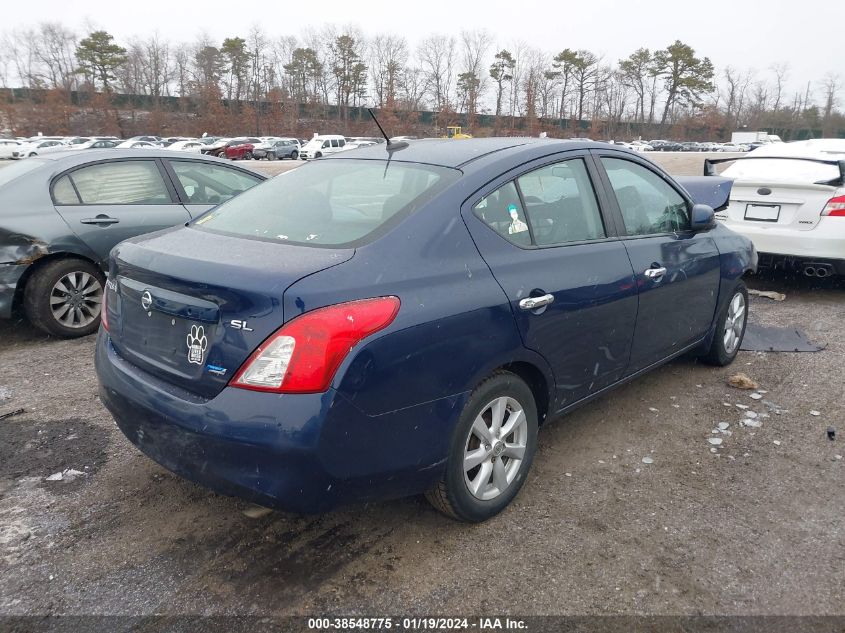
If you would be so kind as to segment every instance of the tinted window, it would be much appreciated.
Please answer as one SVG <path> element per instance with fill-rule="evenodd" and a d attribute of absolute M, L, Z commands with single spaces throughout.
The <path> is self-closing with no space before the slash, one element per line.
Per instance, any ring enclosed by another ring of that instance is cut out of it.
<path fill-rule="evenodd" d="M 644 235 L 683 231 L 690 229 L 690 222 L 686 202 L 679 193 L 654 172 L 640 165 L 627 160 L 603 157 L 602 160 L 617 199 L 628 235 Z"/>
<path fill-rule="evenodd" d="M 322 147 L 322 148 L 326 148 L 330 147 L 330 142 L 327 140 L 323 142 Z"/>
<path fill-rule="evenodd" d="M 170 204 L 171 200 L 167 189 L 156 164 L 152 161 L 120 161 L 115 162 L 96 164 L 73 171 L 68 176 L 74 184 L 83 204 Z"/>
<path fill-rule="evenodd" d="M 245 173 L 239 170 L 233 169 L 220 165 L 191 161 L 171 161 L 172 166 L 188 198 L 189 203 L 200 204 L 218 204 L 224 202 L 262 182 L 260 178 Z"/>
<path fill-rule="evenodd" d="M 58 205 L 73 204 L 79 204 L 79 199 L 70 181 L 70 177 L 66 175 L 57 180 L 53 187 L 53 197 L 54 203 Z"/>
<path fill-rule="evenodd" d="M 580 158 L 553 165 L 547 166 L 520 177 L 517 181 L 527 208 L 527 215 L 536 245 L 550 245 L 597 239 L 606 237 L 595 195 L 585 164 Z"/>
<path fill-rule="evenodd" d="M 531 238 L 525 214 L 514 182 L 510 182 L 484 198 L 473 207 L 473 213 L 508 241 L 521 246 L 531 246 Z"/>
<path fill-rule="evenodd" d="M 458 171 L 437 167 L 393 162 L 345 161 L 319 161 L 276 177 L 232 200 L 200 218 L 196 223 L 204 228 L 246 236 L 307 244 L 336 246 L 360 241 L 374 233 L 393 218 L 412 211 L 458 177 Z"/>
<path fill-rule="evenodd" d="M 331 142 L 331 146 L 336 148 L 337 146 L 338 148 L 338 142 L 336 139 L 332 139 Z"/>

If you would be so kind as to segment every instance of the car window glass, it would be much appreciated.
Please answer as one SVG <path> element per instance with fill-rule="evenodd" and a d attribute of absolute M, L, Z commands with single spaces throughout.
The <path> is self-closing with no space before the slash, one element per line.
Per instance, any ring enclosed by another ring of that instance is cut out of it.
<path fill-rule="evenodd" d="M 224 204 L 198 220 L 196 224 L 204 228 L 246 236 L 295 243 L 326 246 L 354 243 L 372 234 L 397 215 L 412 212 L 438 191 L 458 177 L 458 172 L 446 168 L 393 162 L 344 160 L 315 162 L 307 168 L 289 171 Z"/>
<path fill-rule="evenodd" d="M 516 187 L 512 181 L 483 198 L 473 208 L 473 213 L 504 238 L 510 242 L 522 246 L 531 246 L 531 238 L 524 211 Z"/>
<path fill-rule="evenodd" d="M 602 161 L 606 170 L 621 211 L 627 235 L 641 235 L 656 234 L 689 230 L 691 226 L 686 202 L 680 194 L 653 171 L 631 161 L 603 156 Z"/>
<path fill-rule="evenodd" d="M 226 201 L 261 182 L 261 179 L 238 170 L 215 164 L 204 163 L 197 161 L 171 161 L 172 166 L 188 197 L 188 202 L 194 204 L 218 204 Z"/>
<path fill-rule="evenodd" d="M 322 147 L 322 148 L 326 148 L 330 147 L 330 142 L 327 140 L 323 142 Z"/>
<path fill-rule="evenodd" d="M 346 143 L 345 139 L 341 139 L 340 141 L 339 139 L 339 145 L 340 147 L 344 147 L 346 144 Z"/>
<path fill-rule="evenodd" d="M 167 189 L 156 164 L 152 161 L 120 161 L 93 165 L 76 170 L 68 175 L 75 185 L 83 204 L 170 204 L 171 200 Z"/>
<path fill-rule="evenodd" d="M 536 245 L 550 245 L 604 238 L 606 235 L 593 188 L 583 159 L 575 159 L 536 170 L 517 179 L 527 210 L 527 215 Z"/>
<path fill-rule="evenodd" d="M 331 146 L 335 148 L 338 147 L 338 142 L 336 139 L 332 139 L 331 142 Z"/>
<path fill-rule="evenodd" d="M 64 205 L 79 204 L 80 201 L 70 181 L 69 176 L 65 175 L 55 182 L 53 189 L 53 199 L 55 204 L 60 205 Z"/>

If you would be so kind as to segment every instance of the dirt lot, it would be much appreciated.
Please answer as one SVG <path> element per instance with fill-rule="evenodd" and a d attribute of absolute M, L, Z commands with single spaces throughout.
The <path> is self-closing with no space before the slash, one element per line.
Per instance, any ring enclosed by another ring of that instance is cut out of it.
<path fill-rule="evenodd" d="M 0 614 L 452 614 L 713 614 L 842 615 L 845 580 L 845 470 L 845 397 L 842 386 L 845 341 L 845 283 L 790 279 L 775 275 L 749 279 L 750 286 L 786 292 L 786 302 L 751 299 L 751 318 L 765 325 L 795 325 L 827 349 L 818 353 L 741 353 L 732 368 L 714 369 L 683 358 L 540 430 L 540 452 L 525 488 L 509 510 L 483 525 L 469 526 L 444 519 L 419 498 L 352 507 L 316 518 L 272 513 L 253 519 L 244 514 L 249 504 L 208 492 L 161 469 L 125 440 L 97 399 L 92 338 L 72 341 L 49 340 L 22 321 L 0 322 L 0 414 L 21 408 L 26 412 L 0 421 Z M 725 384 L 734 371 L 748 372 L 767 392 L 759 402 Z M 761 428 L 742 427 L 739 403 L 761 414 Z M 719 421 L 731 424 L 716 454 L 707 441 Z M 46 477 L 69 467 L 86 473 L 73 481 L 46 481 Z M 834 442 L 825 437 L 829 424 L 839 432 Z"/>

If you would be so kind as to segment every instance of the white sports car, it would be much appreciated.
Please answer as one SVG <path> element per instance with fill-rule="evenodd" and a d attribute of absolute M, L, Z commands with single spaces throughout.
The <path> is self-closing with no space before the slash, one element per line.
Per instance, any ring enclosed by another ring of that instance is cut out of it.
<path fill-rule="evenodd" d="M 774 144 L 761 147 L 738 159 L 705 160 L 705 175 L 714 175 L 713 163 L 736 161 L 720 174 L 734 179 L 728 208 L 716 213 L 716 217 L 733 230 L 751 239 L 760 257 L 760 266 L 786 267 L 799 270 L 810 277 L 825 277 L 837 274 L 845 276 L 845 139 L 816 139 L 807 141 Z"/>

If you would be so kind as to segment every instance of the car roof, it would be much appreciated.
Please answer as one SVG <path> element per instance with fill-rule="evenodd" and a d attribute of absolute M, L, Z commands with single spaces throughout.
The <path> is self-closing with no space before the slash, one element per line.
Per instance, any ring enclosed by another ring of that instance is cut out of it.
<path fill-rule="evenodd" d="M 845 159 L 845 139 L 827 139 L 821 138 L 785 143 L 777 143 L 765 144 L 752 151 L 748 156 L 760 157 L 767 156 L 813 158 L 822 159 Z"/>
<path fill-rule="evenodd" d="M 210 163 L 215 163 L 231 167 L 233 166 L 231 161 L 205 155 L 200 155 L 190 152 L 182 152 L 165 149 L 142 149 L 102 149 L 95 152 L 86 150 L 70 150 L 57 153 L 50 153 L 38 156 L 39 160 L 47 164 L 53 165 L 56 172 L 91 162 L 100 162 L 110 160 L 130 158 L 166 158 L 171 160 L 181 158 Z M 266 178 L 266 175 L 237 165 L 237 167 Z"/>
<path fill-rule="evenodd" d="M 591 141 L 575 140 L 564 140 L 528 137 L 492 137 L 475 139 L 429 139 L 410 141 L 406 147 L 392 152 L 392 160 L 407 162 L 415 162 L 457 168 L 494 153 L 498 153 L 503 157 L 508 153 L 515 153 L 532 148 L 564 151 L 576 149 L 607 148 L 607 144 Z M 341 153 L 332 155 L 323 160 L 384 159 L 389 156 L 386 143 L 360 147 L 352 154 Z"/>

